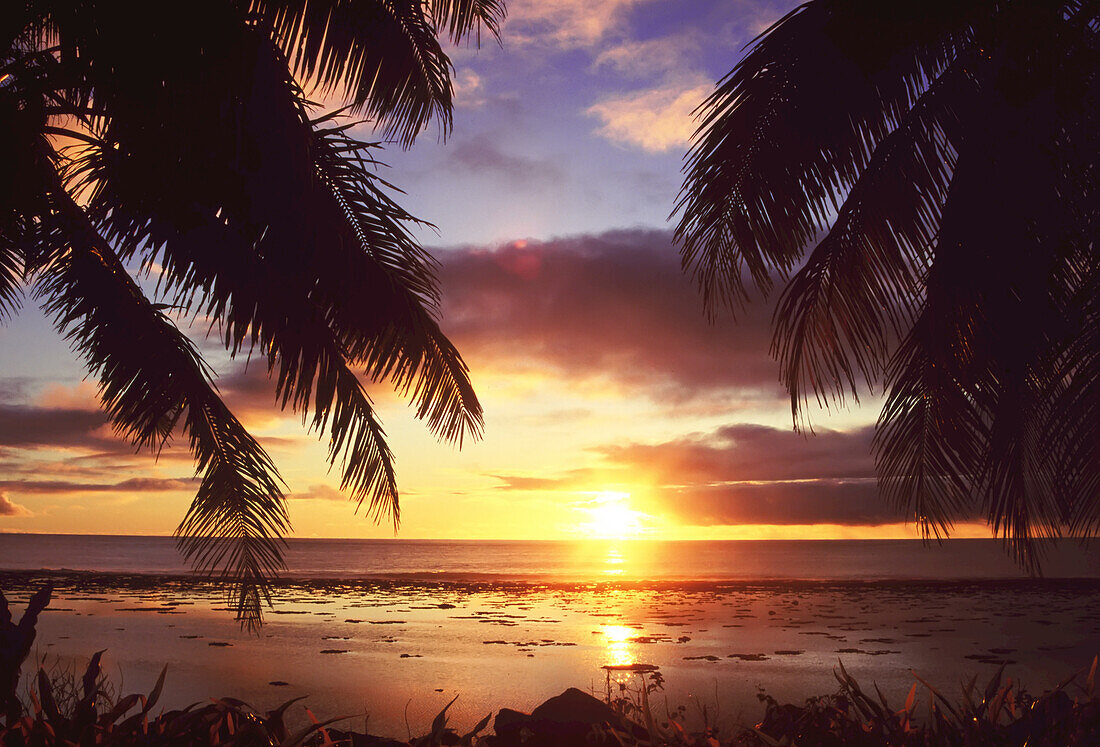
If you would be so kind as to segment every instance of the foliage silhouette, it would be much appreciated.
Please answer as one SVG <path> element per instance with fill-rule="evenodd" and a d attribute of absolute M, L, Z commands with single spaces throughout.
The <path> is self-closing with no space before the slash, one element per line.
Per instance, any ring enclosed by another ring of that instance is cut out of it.
<path fill-rule="evenodd" d="M 1100 527 L 1100 317 L 1096 244 L 1097 62 L 1098 4 L 1031 0 L 937 0 L 916 4 L 879 3 L 872 0 L 817 0 L 801 5 L 766 31 L 700 108 L 701 123 L 685 165 L 685 182 L 675 211 L 682 261 L 702 290 L 709 314 L 741 309 L 754 288 L 765 294 L 789 278 L 776 309 L 773 348 L 791 399 L 796 428 L 806 425 L 805 405 L 840 406 L 866 388 L 886 392 L 875 444 L 881 493 L 916 520 L 925 538 L 948 535 L 955 521 L 983 515 L 1027 569 L 1039 571 L 1042 537 L 1093 535 Z"/>
<path fill-rule="evenodd" d="M 399 518 L 393 459 L 360 376 L 389 382 L 415 403 L 417 414 L 438 437 L 458 442 L 481 433 L 482 415 L 463 360 L 436 323 L 438 296 L 433 262 L 406 230 L 413 219 L 388 196 L 395 190 L 377 176 L 372 144 L 350 135 L 356 113 L 372 119 L 386 136 L 407 147 L 433 117 L 447 135 L 452 103 L 451 65 L 437 36 L 459 43 L 484 29 L 495 36 L 505 11 L 501 0 L 236 0 L 201 0 L 176 7 L 173 13 L 140 0 L 19 0 L 0 12 L 0 321 L 17 312 L 28 287 L 99 381 L 99 397 L 118 434 L 157 453 L 176 434 L 185 434 L 202 478 L 197 495 L 177 532 L 182 550 L 197 570 L 227 579 L 231 603 L 243 625 L 259 624 L 270 581 L 282 566 L 283 538 L 290 528 L 280 479 L 272 460 L 221 400 L 211 370 L 175 321 L 198 322 L 220 337 L 231 357 L 263 355 L 281 407 L 290 407 L 329 441 L 330 460 L 341 465 L 343 487 L 373 518 Z M 347 108 L 323 115 L 302 89 L 343 102 Z M 130 267 L 157 281 L 150 298 L 131 274 Z"/>

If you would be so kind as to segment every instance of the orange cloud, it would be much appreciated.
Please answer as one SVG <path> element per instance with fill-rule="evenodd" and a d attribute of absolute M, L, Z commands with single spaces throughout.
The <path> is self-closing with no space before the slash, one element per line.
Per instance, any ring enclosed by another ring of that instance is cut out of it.
<path fill-rule="evenodd" d="M 32 516 L 31 512 L 23 506 L 15 503 L 8 499 L 4 493 L 0 492 L 0 517 Z"/>
<path fill-rule="evenodd" d="M 609 32 L 620 27 L 623 14 L 632 8 L 649 0 L 514 0 L 508 4 L 508 13 L 503 36 L 510 44 L 551 43 L 557 47 L 566 49 L 594 46 Z"/>
<path fill-rule="evenodd" d="M 609 98 L 588 108 L 586 113 L 601 120 L 603 125 L 596 130 L 597 134 L 613 142 L 642 149 L 647 152 L 656 153 L 687 148 L 696 127 L 693 111 L 714 90 L 713 81 L 701 74 L 691 74 L 655 87 Z"/>

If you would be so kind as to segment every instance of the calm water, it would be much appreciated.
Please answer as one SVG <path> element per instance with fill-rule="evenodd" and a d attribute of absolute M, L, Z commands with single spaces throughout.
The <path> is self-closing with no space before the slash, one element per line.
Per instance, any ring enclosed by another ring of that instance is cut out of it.
<path fill-rule="evenodd" d="M 953 540 L 931 547 L 914 540 L 756 541 L 670 542 L 648 541 L 595 541 L 573 542 L 291 539 L 286 557 L 289 578 L 445 580 L 511 580 L 577 582 L 619 580 L 654 581 L 795 580 L 1011 579 L 1024 577 L 995 539 Z M 71 569 L 114 573 L 183 574 L 188 570 L 170 537 L 156 537 L 0 534 L 0 570 Z M 1069 541 L 1050 548 L 1043 570 L 1047 578 L 1100 578 L 1100 544 L 1084 549 Z"/>
<path fill-rule="evenodd" d="M 660 666 L 669 703 L 720 714 L 722 722 L 751 723 L 759 718 L 758 686 L 788 702 L 836 690 L 832 670 L 839 659 L 863 683 L 876 682 L 893 701 L 903 701 L 916 673 L 950 693 L 976 673 L 983 682 L 1001 665 L 1037 693 L 1091 662 L 1100 647 L 1100 554 L 1066 543 L 1049 554 L 1045 579 L 1023 579 L 995 541 L 955 540 L 937 548 L 906 541 L 585 542 L 581 543 L 291 540 L 288 578 L 274 590 L 274 605 L 259 636 L 241 631 L 225 608 L 220 587 L 187 577 L 170 538 L 0 535 L 0 586 L 17 608 L 47 580 L 55 586 L 53 603 L 40 620 L 35 657 L 48 666 L 82 667 L 93 652 L 106 648 L 105 667 L 121 692 L 147 692 L 165 664 L 168 674 L 163 706 L 177 707 L 228 694 L 266 710 L 299 695 L 318 717 L 369 713 L 369 731 L 404 737 L 407 723 L 421 734 L 445 703 L 461 696 L 449 713 L 461 731 L 498 707 L 526 710 L 571 686 L 603 692 L 607 665 L 642 663 Z M 303 705 L 290 715 L 305 720 Z"/>

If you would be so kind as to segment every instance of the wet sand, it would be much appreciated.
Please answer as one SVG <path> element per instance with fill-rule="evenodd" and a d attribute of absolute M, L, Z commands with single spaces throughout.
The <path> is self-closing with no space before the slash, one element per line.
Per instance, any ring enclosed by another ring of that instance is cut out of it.
<path fill-rule="evenodd" d="M 49 579 L 56 587 L 53 603 L 40 621 L 36 655 L 50 666 L 82 665 L 93 652 L 105 648 L 105 670 L 120 692 L 149 691 L 164 664 L 169 665 L 163 705 L 176 708 L 214 696 L 231 695 L 265 709 L 302 694 L 317 717 L 354 714 L 357 729 L 368 714 L 370 732 L 399 736 L 422 730 L 449 699 L 460 696 L 450 713 L 457 727 L 469 726 L 500 706 L 526 710 L 571 685 L 603 693 L 607 665 L 652 664 L 660 668 L 669 705 L 705 706 L 723 722 L 752 722 L 762 711 L 755 695 L 761 686 L 781 700 L 798 700 L 837 689 L 831 672 L 839 660 L 860 682 L 876 682 L 886 695 L 901 702 L 914 679 L 910 671 L 952 693 L 965 676 L 989 677 L 999 665 L 1036 694 L 1056 684 L 1100 653 L 1100 580 L 847 582 L 592 584 L 456 583 L 299 580 L 276 588 L 275 605 L 258 637 L 239 630 L 214 586 L 187 578 L 85 573 L 1 572 L 0 585 L 18 610 L 29 593 Z"/>

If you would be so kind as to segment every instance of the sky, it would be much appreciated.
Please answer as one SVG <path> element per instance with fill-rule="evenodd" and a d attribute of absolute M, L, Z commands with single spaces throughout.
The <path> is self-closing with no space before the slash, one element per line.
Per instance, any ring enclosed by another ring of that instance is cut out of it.
<path fill-rule="evenodd" d="M 381 385 L 370 388 L 397 461 L 403 538 L 498 538 L 645 537 L 659 539 L 913 537 L 916 531 L 878 497 L 869 445 L 881 400 L 873 394 L 834 410 L 811 411 L 813 433 L 793 431 L 789 399 L 778 382 L 778 366 L 769 353 L 771 304 L 762 298 L 737 318 L 708 323 L 694 283 L 681 272 L 669 220 L 682 179 L 681 168 L 694 126 L 691 113 L 739 58 L 744 45 L 794 6 L 786 0 L 512 0 L 501 40 L 451 49 L 456 93 L 453 132 L 444 141 L 431 125 L 412 148 L 383 150 L 383 177 L 406 192 L 397 199 L 409 212 L 435 225 L 416 234 L 440 262 L 443 328 L 463 354 L 485 411 L 485 437 L 460 449 L 433 439 L 405 401 Z M 45 316 L 30 303 L 0 331 L 0 531 L 169 535 L 194 495 L 194 465 L 183 441 L 153 457 L 117 439 L 96 405 L 96 387 Z M 328 469 L 324 444 L 293 415 L 279 411 L 262 365 L 227 360 L 210 340 L 203 345 L 219 374 L 217 384 L 231 407 L 273 457 L 285 482 L 296 536 L 393 537 L 392 524 L 373 524 L 338 490 L 339 476 Z M 960 526 L 958 536 L 986 536 L 977 524 Z M 371 140 L 369 124 L 355 133 Z"/>

